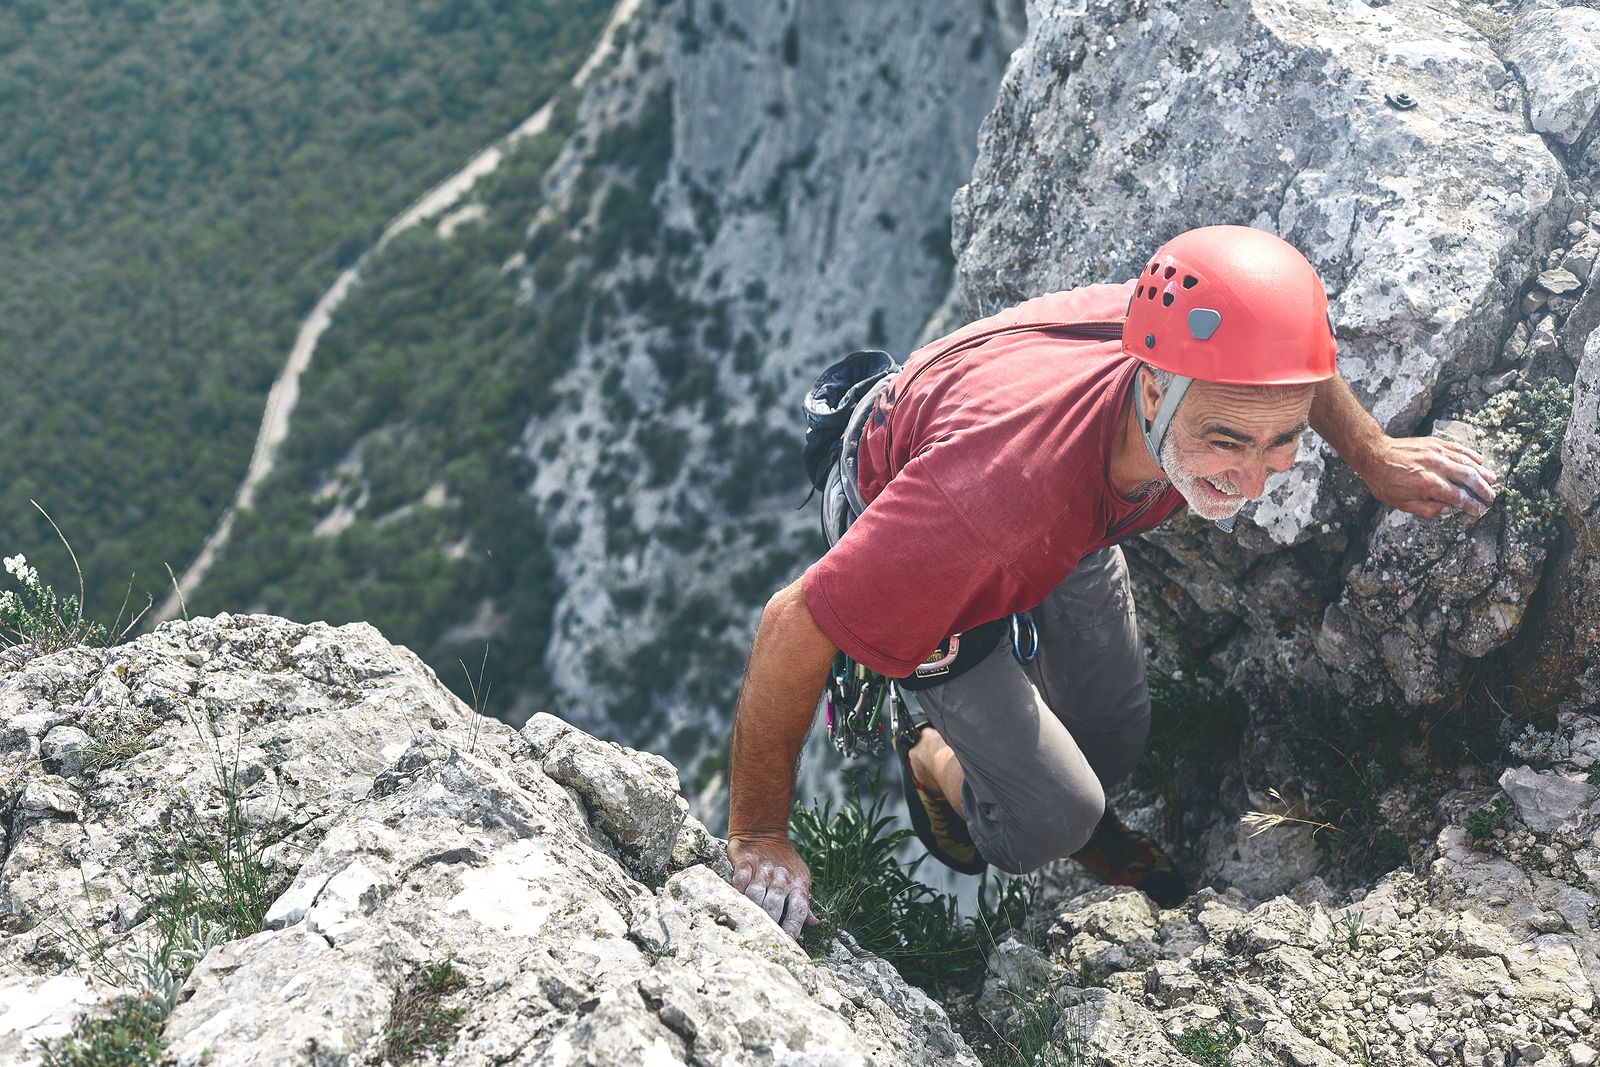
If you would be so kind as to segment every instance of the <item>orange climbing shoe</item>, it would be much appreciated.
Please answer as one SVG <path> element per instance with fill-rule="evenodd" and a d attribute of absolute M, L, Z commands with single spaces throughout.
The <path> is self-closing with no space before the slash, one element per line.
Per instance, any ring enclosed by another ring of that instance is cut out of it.
<path fill-rule="evenodd" d="M 891 733 L 900 764 L 910 820 L 917 835 L 932 856 L 950 868 L 964 874 L 980 874 L 988 867 L 971 840 L 966 823 L 938 788 L 918 782 L 912 771 L 909 753 L 927 722 L 910 722 L 908 712 L 895 701 L 891 711 Z"/>
<path fill-rule="evenodd" d="M 1070 856 L 1107 884 L 1132 886 L 1146 893 L 1161 907 L 1174 907 L 1191 895 L 1187 883 L 1170 858 L 1153 839 L 1124 825 L 1108 805 L 1088 844 Z"/>

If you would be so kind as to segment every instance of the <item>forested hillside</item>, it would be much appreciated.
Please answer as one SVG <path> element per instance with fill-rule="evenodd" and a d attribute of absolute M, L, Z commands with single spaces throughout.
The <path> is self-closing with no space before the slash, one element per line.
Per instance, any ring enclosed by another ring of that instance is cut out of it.
<path fill-rule="evenodd" d="M 366 621 L 414 651 L 469 700 L 463 665 L 493 688 L 485 708 L 515 724 L 545 708 L 633 746 L 664 748 L 686 767 L 714 766 L 756 617 L 766 599 L 821 549 L 814 514 L 795 510 L 807 490 L 799 461 L 799 393 L 829 361 L 867 343 L 907 353 L 950 288 L 949 198 L 970 166 L 973 140 L 1005 57 L 1003 15 L 991 6 L 966 22 L 959 2 L 863 9 L 840 1 L 754 6 L 668 0 L 640 5 L 610 64 L 558 106 L 545 133 L 521 143 L 440 222 L 402 232 L 366 261 L 309 363 L 279 461 L 188 603 L 192 615 L 255 609 L 303 620 Z"/>
<path fill-rule="evenodd" d="M 216 0 L 113 4 L 52 0 L 0 6 L 0 321 L 0 361 L 8 383 L 0 410 L 0 550 L 26 552 L 50 577 L 69 585 L 71 565 L 29 497 L 45 506 L 71 540 L 84 567 L 90 612 L 110 618 L 133 580 L 133 602 L 163 594 L 164 562 L 181 571 L 227 505 L 247 465 L 269 385 L 305 312 L 338 271 L 370 244 L 386 221 L 475 150 L 536 110 L 582 61 L 612 5 L 604 0 L 531 0 L 522 3 L 410 0 L 378 6 L 305 0 L 290 5 Z"/>

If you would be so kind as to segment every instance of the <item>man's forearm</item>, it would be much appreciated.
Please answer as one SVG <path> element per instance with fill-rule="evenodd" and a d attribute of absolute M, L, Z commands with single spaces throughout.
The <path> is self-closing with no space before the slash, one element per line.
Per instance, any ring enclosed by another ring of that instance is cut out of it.
<path fill-rule="evenodd" d="M 799 754 L 812 720 L 836 648 L 815 626 L 797 581 L 770 601 L 758 627 L 737 704 L 730 752 L 728 833 L 731 837 L 737 834 L 786 833 Z"/>
<path fill-rule="evenodd" d="M 1359 472 L 1367 466 L 1388 439 L 1383 429 L 1361 404 L 1343 378 L 1336 374 L 1332 379 L 1317 384 L 1309 416 L 1310 425 L 1351 467 Z"/>

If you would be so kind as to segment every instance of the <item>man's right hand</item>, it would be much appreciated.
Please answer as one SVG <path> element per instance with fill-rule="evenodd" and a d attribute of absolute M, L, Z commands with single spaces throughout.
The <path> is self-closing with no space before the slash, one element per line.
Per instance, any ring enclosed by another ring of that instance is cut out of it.
<path fill-rule="evenodd" d="M 779 833 L 730 834 L 728 841 L 728 858 L 733 870 L 732 885 L 757 904 L 791 937 L 798 940 L 802 926 L 818 922 L 810 908 L 809 895 L 811 878 L 809 869 L 785 834 Z"/>

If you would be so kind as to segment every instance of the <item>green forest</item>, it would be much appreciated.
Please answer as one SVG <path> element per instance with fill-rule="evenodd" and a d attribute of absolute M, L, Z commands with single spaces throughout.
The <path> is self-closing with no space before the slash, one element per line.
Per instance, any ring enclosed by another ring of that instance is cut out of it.
<path fill-rule="evenodd" d="M 37 500 L 70 540 L 85 573 L 87 612 L 109 621 L 126 597 L 137 607 L 169 588 L 165 565 L 181 572 L 230 501 L 249 461 L 267 392 L 304 315 L 339 272 L 371 244 L 389 218 L 551 97 L 592 47 L 611 5 L 603 0 L 408 0 L 379 6 L 307 0 L 288 5 L 249 0 L 49 1 L 6 4 L 0 11 L 0 192 L 7 209 L 0 213 L 0 361 L 9 384 L 0 407 L 0 552 L 24 552 L 58 587 L 76 584 L 65 550 L 29 499 Z M 379 399 L 413 383 L 399 378 L 372 383 Z M 486 307 L 481 330 L 505 328 Z M 492 408 L 495 398 L 462 398 Z"/>

